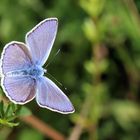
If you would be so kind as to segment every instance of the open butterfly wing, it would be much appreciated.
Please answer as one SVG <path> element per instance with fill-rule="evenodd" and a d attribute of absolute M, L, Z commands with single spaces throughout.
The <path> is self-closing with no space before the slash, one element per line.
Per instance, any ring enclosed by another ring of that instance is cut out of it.
<path fill-rule="evenodd" d="M 18 75 L 19 76 L 13 75 L 8 75 L 8 73 L 11 73 L 20 70 L 24 69 L 28 69 L 32 64 L 31 58 L 28 50 L 25 45 L 25 44 L 18 42 L 12 42 L 8 44 L 7 44 L 4 49 L 2 54 L 1 63 L 1 72 L 2 76 L 1 81 L 2 87 L 8 98 L 15 103 L 22 104 L 23 104 L 30 101 L 31 100 L 35 97 L 36 85 L 36 84 L 35 80 L 28 76 Z"/>
<path fill-rule="evenodd" d="M 58 22 L 56 18 L 48 18 L 50 19 L 45 19 L 45 20 L 41 22 L 32 29 L 31 31 L 27 33 L 26 38 L 26 42 L 27 46 L 29 49 L 31 53 L 34 63 L 42 66 L 46 61 L 48 58 L 50 53 L 56 36 L 57 30 Z"/>
<path fill-rule="evenodd" d="M 74 108 L 67 96 L 55 85 L 52 81 L 45 77 L 43 77 L 37 81 L 37 93 L 36 98 L 37 102 L 39 105 L 40 106 L 44 108 L 50 109 L 50 110 L 58 112 L 64 114 L 72 113 L 74 112 Z"/>
<path fill-rule="evenodd" d="M 3 77 L 2 82 L 2 86 L 7 97 L 13 102 L 19 104 L 24 104 L 30 101 L 35 97 L 36 89 L 36 81 L 30 77 L 28 76 L 16 76 L 12 77 L 14 76 L 9 77 L 5 76 L 7 77 Z"/>
<path fill-rule="evenodd" d="M 12 42 L 8 44 L 7 44 L 4 48 L 1 58 L 1 74 L 4 75 L 9 72 L 16 71 L 14 70 L 19 70 L 29 68 L 32 64 L 30 55 L 28 50 L 25 45 L 26 44 L 24 44 L 20 42 Z"/>

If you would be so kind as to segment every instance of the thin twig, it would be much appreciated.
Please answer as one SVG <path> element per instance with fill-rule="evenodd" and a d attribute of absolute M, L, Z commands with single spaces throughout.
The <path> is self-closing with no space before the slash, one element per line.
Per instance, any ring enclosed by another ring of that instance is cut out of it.
<path fill-rule="evenodd" d="M 95 62 L 94 62 L 96 65 L 97 70 L 98 68 L 99 63 L 100 65 L 100 61 L 101 61 L 107 56 L 108 52 L 108 51 L 104 45 L 100 43 L 99 45 L 98 43 L 94 45 L 93 50 L 93 54 Z M 88 95 L 87 95 L 82 108 L 81 111 L 80 115 L 83 119 L 87 119 L 88 116 L 90 112 L 92 106 L 93 108 L 94 106 L 94 98 L 91 97 L 91 94 L 90 94 Z M 80 124 L 82 123 L 77 122 L 71 133 L 71 135 L 70 135 L 68 140 L 79 140 L 82 133 L 84 129 L 84 126 Z M 93 80 L 93 85 L 97 85 L 100 84 L 101 80 L 101 74 L 99 70 L 94 76 L 95 76 L 95 80 Z M 96 139 L 96 129 L 98 121 L 97 119 L 92 126 L 90 132 L 91 132 L 93 136 L 94 134 L 94 139 Z"/>
<path fill-rule="evenodd" d="M 68 139 L 69 140 L 79 140 L 84 128 L 83 124 L 82 126 L 81 123 L 77 122 L 75 125 L 75 126 L 72 131 Z M 91 97 L 89 96 L 87 96 L 84 103 L 80 113 L 80 116 L 84 119 L 85 118 L 86 119 L 89 113 L 89 111 L 91 106 L 92 100 L 91 102 Z"/>
<path fill-rule="evenodd" d="M 65 137 L 60 133 L 52 128 L 48 125 L 46 124 L 42 121 L 33 115 L 28 116 L 19 118 L 26 123 L 30 125 L 34 128 L 41 132 L 43 134 L 47 137 L 49 137 L 54 140 L 65 140 Z"/>

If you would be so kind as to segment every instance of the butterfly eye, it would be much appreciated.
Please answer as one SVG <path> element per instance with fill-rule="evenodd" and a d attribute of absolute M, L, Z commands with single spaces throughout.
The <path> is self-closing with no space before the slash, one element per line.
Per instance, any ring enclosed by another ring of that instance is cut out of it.
<path fill-rule="evenodd" d="M 43 69 L 44 73 L 47 73 L 47 70 L 45 69 Z"/>

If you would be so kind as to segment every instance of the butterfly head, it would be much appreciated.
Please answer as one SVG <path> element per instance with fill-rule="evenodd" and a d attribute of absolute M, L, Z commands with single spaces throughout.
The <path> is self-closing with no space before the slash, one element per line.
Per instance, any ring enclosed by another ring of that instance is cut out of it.
<path fill-rule="evenodd" d="M 47 70 L 45 69 L 43 69 L 44 73 L 47 73 Z"/>

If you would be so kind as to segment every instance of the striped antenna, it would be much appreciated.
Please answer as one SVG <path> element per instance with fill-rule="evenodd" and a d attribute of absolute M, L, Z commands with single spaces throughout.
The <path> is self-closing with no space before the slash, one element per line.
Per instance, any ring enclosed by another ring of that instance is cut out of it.
<path fill-rule="evenodd" d="M 54 59 L 58 54 L 60 52 L 60 48 L 56 53 L 51 60 L 45 67 L 46 68 L 51 64 Z"/>

